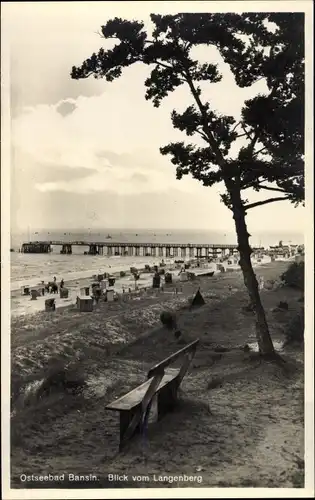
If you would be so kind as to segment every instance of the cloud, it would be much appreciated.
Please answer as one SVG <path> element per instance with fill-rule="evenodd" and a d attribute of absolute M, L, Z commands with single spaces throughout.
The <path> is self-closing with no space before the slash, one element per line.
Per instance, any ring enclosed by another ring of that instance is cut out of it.
<path fill-rule="evenodd" d="M 59 103 L 56 107 L 57 112 L 59 113 L 64 117 L 73 112 L 76 108 L 77 107 L 76 104 L 75 100 L 71 99 L 73 100 L 67 99 L 69 100 L 64 100 Z"/>
<path fill-rule="evenodd" d="M 84 193 L 112 189 L 121 194 L 141 192 L 145 189 L 149 192 L 159 192 L 169 186 L 176 187 L 184 192 L 196 192 L 197 182 L 186 176 L 180 183 L 176 180 L 175 169 L 168 157 L 162 157 L 159 152 L 159 147 L 173 141 L 183 140 L 183 134 L 172 127 L 170 115 L 173 108 L 182 109 L 192 102 L 188 89 L 182 87 L 164 101 L 163 106 L 157 109 L 144 99 L 144 88 L 143 84 L 148 73 L 148 68 L 137 65 L 126 69 L 122 78 L 110 83 L 104 83 L 105 90 L 102 94 L 88 97 L 81 95 L 74 99 L 63 99 L 54 104 L 39 105 L 31 107 L 24 113 L 14 119 L 12 128 L 14 145 L 34 157 L 35 161 L 64 165 L 68 165 L 69 169 L 80 167 L 90 169 L 92 174 L 83 180 L 75 177 L 71 179 L 49 180 L 36 187 L 43 191 L 57 191 Z M 228 82 L 229 94 L 223 92 L 224 84 L 212 85 L 206 84 L 205 92 L 211 99 L 215 108 L 230 114 L 238 114 L 245 98 L 249 96 L 248 89 L 239 89 L 235 84 L 233 75 L 227 73 L 227 69 L 215 51 L 210 53 L 206 50 L 202 56 L 217 60 L 224 74 L 224 79 Z"/>
<path fill-rule="evenodd" d="M 102 151 L 96 151 L 96 153 L 95 153 L 97 157 L 107 161 L 106 163 L 111 166 L 119 166 L 130 167 L 134 166 L 134 162 L 135 160 L 134 155 L 133 155 L 129 153 L 124 153 L 120 154 L 112 151 L 104 150 L 100 150 Z"/>
<path fill-rule="evenodd" d="M 36 189 L 42 192 L 63 191 L 67 193 L 79 193 L 84 194 L 110 191 L 123 196 L 142 193 L 157 193 L 164 192 L 168 189 L 179 189 L 180 191 L 189 193 L 191 190 L 191 183 L 186 179 L 180 183 L 176 180 L 175 176 L 169 175 L 169 179 L 161 172 L 155 171 L 151 171 L 146 175 L 139 171 L 136 171 L 131 175 L 121 168 L 114 167 L 110 170 L 104 171 L 97 171 L 79 178 L 74 176 L 67 180 L 48 181 L 35 184 Z"/>
<path fill-rule="evenodd" d="M 194 227 L 207 227 L 208 221 L 204 213 L 212 214 L 219 202 L 216 199 L 214 207 L 212 197 L 194 195 L 188 196 L 179 190 L 169 189 L 158 192 L 149 192 L 120 194 L 111 190 L 96 191 L 87 193 L 66 192 L 54 188 L 46 191 L 34 191 L 30 197 L 30 193 L 24 193 L 24 200 L 28 199 L 28 203 L 21 205 L 14 210 L 12 223 L 18 227 L 26 227 L 28 219 L 33 227 L 65 228 L 92 227 L 123 227 L 127 228 L 138 227 L 166 228 L 173 227 L 181 228 Z M 223 225 L 227 219 L 233 228 L 233 224 L 227 209 L 223 208 Z M 211 228 L 217 225 L 212 223 Z"/>
<path fill-rule="evenodd" d="M 13 179 L 13 187 L 18 182 L 23 185 L 34 185 L 34 183 L 40 183 L 62 181 L 71 181 L 78 178 L 84 178 L 91 175 L 91 169 L 84 166 L 80 166 L 64 164 L 48 161 L 37 161 L 33 156 L 18 148 L 14 148 L 13 161 L 11 172 L 11 175 Z"/>
<path fill-rule="evenodd" d="M 142 183 L 147 183 L 149 179 L 148 176 L 145 175 L 141 173 L 136 173 L 132 175 L 129 180 L 133 182 Z"/>
<path fill-rule="evenodd" d="M 122 166 L 126 166 L 128 167 L 133 165 L 134 161 L 134 156 L 129 153 L 124 153 L 120 154 L 112 151 L 105 150 L 101 150 L 96 152 L 97 157 L 108 160 L 112 166 L 116 166 L 118 165 Z"/>
<path fill-rule="evenodd" d="M 89 169 L 81 167 L 73 167 L 70 169 L 66 166 L 56 166 L 49 164 L 44 167 L 35 167 L 30 171 L 24 173 L 31 179 L 33 183 L 41 184 L 41 183 L 66 181 L 67 182 L 72 181 L 75 179 L 80 179 L 89 177 L 91 173 Z"/>
<path fill-rule="evenodd" d="M 173 108 L 181 111 L 194 102 L 188 90 L 182 86 L 164 100 L 160 108 L 156 109 L 144 97 L 145 89 L 144 82 L 148 74 L 148 68 L 137 64 L 124 70 L 122 78 L 110 83 L 92 78 L 75 81 L 70 78 L 71 65 L 80 65 L 83 60 L 99 49 L 103 42 L 95 33 L 106 20 L 103 16 L 103 6 L 87 9 L 79 16 L 76 9 L 82 9 L 83 2 L 73 10 L 70 4 L 59 6 L 26 3 L 17 7 L 13 3 L 8 28 L 12 39 L 11 66 L 12 137 L 14 155 L 11 168 L 13 223 L 22 226 L 32 221 L 38 226 L 81 227 L 91 223 L 92 219 L 104 226 L 171 227 L 216 227 L 233 228 L 233 218 L 218 197 L 219 186 L 209 190 L 188 176 L 177 182 L 174 168 L 168 157 L 161 157 L 159 147 L 172 142 L 186 140 L 184 134 L 172 128 L 170 115 Z M 238 117 L 244 101 L 267 89 L 263 80 L 249 88 L 237 88 L 233 75 L 213 48 L 198 48 L 198 59 L 218 63 L 224 79 L 218 84 L 201 83 L 204 99 L 208 99 L 215 110 Z M 284 203 L 255 209 L 248 215 L 249 227 L 269 227 L 269 217 L 281 227 L 285 224 L 299 226 L 301 212 Z"/>
<path fill-rule="evenodd" d="M 110 190 L 96 191 L 84 194 L 54 190 L 43 192 L 38 191 L 23 193 L 24 201 L 12 212 L 11 219 L 14 226 L 24 228 L 30 223 L 32 227 L 61 228 L 86 228 L 90 227 L 107 228 L 175 228 L 184 230 L 188 228 L 230 231 L 234 233 L 234 224 L 230 211 L 220 203 L 219 198 L 210 194 L 212 190 L 201 187 L 198 193 L 188 195 L 176 189 L 166 189 L 165 191 L 122 194 Z M 252 241 L 257 242 L 257 234 L 262 231 L 270 231 L 270 220 L 273 220 L 273 228 L 279 231 L 275 241 L 282 238 L 278 235 L 287 232 L 303 232 L 301 213 L 291 205 L 279 203 L 277 209 L 273 206 L 260 207 L 249 212 L 247 220 L 249 232 L 252 236 Z"/>
<path fill-rule="evenodd" d="M 176 186 L 175 169 L 170 166 L 169 160 L 161 156 L 159 152 L 160 145 L 168 141 L 174 129 L 165 127 L 165 117 L 169 122 L 169 116 L 160 110 L 156 110 L 144 100 L 142 91 L 136 86 L 128 86 L 129 94 L 122 92 L 121 82 L 115 82 L 108 92 L 88 98 L 81 96 L 75 100 L 71 99 L 60 101 L 54 105 L 39 105 L 28 108 L 27 112 L 14 119 L 12 126 L 13 146 L 32 158 L 34 163 L 68 168 L 74 175 L 69 174 L 68 178 L 50 178 L 41 182 L 36 182 L 36 189 L 44 192 L 62 190 L 66 192 L 86 193 L 107 190 L 114 190 L 121 194 L 138 193 L 145 188 L 149 192 L 165 190 L 165 186 Z M 84 179 L 76 175 L 76 168 L 89 169 L 91 175 L 84 175 Z M 187 178 L 179 187 L 185 191 L 194 187 L 194 183 L 190 185 Z M 138 114 L 142 115 L 140 120 L 136 119 L 135 105 L 130 105 L 130 101 L 136 101 Z M 67 106 L 67 112 L 60 113 L 61 106 Z M 16 168 L 22 168 L 17 164 L 23 162 L 15 161 Z"/>
<path fill-rule="evenodd" d="M 10 67 L 12 116 L 18 116 L 25 106 L 35 106 L 39 104 L 53 104 L 67 98 L 77 98 L 81 95 L 87 96 L 100 95 L 104 90 L 103 82 L 92 78 L 88 80 L 75 81 L 70 78 L 71 67 L 75 64 L 80 64 L 82 60 L 98 49 L 101 41 L 95 32 L 101 23 L 102 15 L 102 7 L 95 13 L 95 7 L 81 18 L 78 14 L 78 8 L 74 11 L 65 4 L 55 5 L 46 3 L 45 5 L 20 3 L 17 10 L 13 4 L 8 4 L 3 15 L 7 34 L 10 38 Z"/>

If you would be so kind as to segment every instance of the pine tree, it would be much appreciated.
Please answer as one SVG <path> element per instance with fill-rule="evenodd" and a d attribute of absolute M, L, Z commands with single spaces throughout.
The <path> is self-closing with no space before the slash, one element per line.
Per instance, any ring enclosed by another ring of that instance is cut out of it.
<path fill-rule="evenodd" d="M 96 78 L 104 78 L 109 82 L 121 76 L 123 69 L 140 62 L 153 68 L 145 83 L 145 99 L 152 101 L 155 107 L 159 107 L 163 99 L 182 85 L 188 86 L 192 101 L 182 114 L 174 110 L 171 116 L 173 127 L 182 131 L 189 137 L 198 137 L 198 141 L 171 143 L 160 148 L 161 155 L 170 155 L 172 164 L 176 167 L 177 180 L 188 174 L 209 187 L 222 182 L 226 191 L 221 197 L 224 204 L 231 210 L 234 219 L 240 256 L 240 264 L 248 292 L 256 313 L 256 334 L 261 356 L 274 357 L 274 350 L 250 257 L 252 252 L 246 222 L 246 215 L 248 211 L 258 206 L 288 199 L 296 205 L 304 201 L 304 13 L 188 14 L 150 16 L 155 29 L 150 37 L 142 22 L 124 20 L 116 18 L 107 22 L 101 29 L 101 36 L 107 39 L 114 39 L 118 42 L 113 49 L 106 51 L 102 48 L 79 67 L 72 67 L 71 78 L 76 79 L 86 78 L 92 75 Z M 192 57 L 193 48 L 202 45 L 214 46 L 231 69 L 238 87 L 247 87 L 264 78 L 269 88 L 269 94 L 258 96 L 244 103 L 241 119 L 238 123 L 233 116 L 219 114 L 203 96 L 201 82 L 219 83 L 222 77 L 216 64 L 210 62 L 202 63 Z M 250 203 L 243 194 L 249 187 L 257 191 L 270 191 L 275 195 L 260 202 Z M 240 148 L 236 158 L 231 153 L 231 146 L 242 137 L 245 145 Z M 204 146 L 199 146 L 201 136 Z"/>

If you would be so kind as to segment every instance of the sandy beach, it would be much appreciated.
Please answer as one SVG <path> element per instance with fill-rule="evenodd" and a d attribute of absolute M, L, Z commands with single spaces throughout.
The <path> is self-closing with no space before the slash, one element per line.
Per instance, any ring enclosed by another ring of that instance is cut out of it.
<path fill-rule="evenodd" d="M 67 299 L 61 299 L 58 294 L 46 294 L 43 296 L 38 296 L 36 300 L 31 300 L 30 296 L 24 296 L 21 292 L 21 288 L 27 285 L 31 288 L 41 289 L 41 285 L 42 281 L 47 282 L 53 280 L 53 275 L 47 276 L 41 276 L 37 279 L 29 280 L 15 280 L 11 287 L 11 314 L 14 316 L 33 314 L 44 310 L 45 306 L 45 300 L 48 298 L 55 298 L 56 308 L 67 307 L 76 303 L 76 299 L 83 287 L 89 286 L 96 281 L 94 277 L 100 272 L 105 272 L 116 278 L 114 289 L 117 294 L 135 290 L 135 282 L 133 277 L 130 272 L 130 265 L 124 262 L 125 259 L 115 259 L 111 266 L 94 267 L 94 269 L 73 272 L 66 275 L 64 274 L 58 275 L 57 284 L 63 276 L 65 282 L 64 286 L 69 290 L 69 295 Z M 135 267 L 140 271 L 140 278 L 137 283 L 137 289 L 146 289 L 152 287 L 153 272 L 148 272 L 145 268 L 145 264 L 151 267 L 160 263 L 155 259 L 148 259 L 144 261 L 140 258 Z M 208 271 L 212 272 L 216 275 L 221 273 L 217 268 L 219 260 L 209 263 L 205 261 L 200 262 L 200 267 L 197 267 L 197 261 L 195 258 L 189 270 L 197 275 Z M 174 259 L 164 259 L 165 270 L 172 273 L 174 284 L 179 283 L 179 274 L 183 264 L 176 264 Z M 228 264 L 228 259 L 221 263 L 226 270 L 235 270 L 239 269 L 238 264 Z M 266 264 L 270 262 L 270 258 L 266 255 L 261 262 L 254 260 L 253 267 L 259 269 L 260 265 Z M 120 276 L 121 271 L 126 273 L 125 277 Z M 187 258 L 185 262 L 190 262 Z M 134 264 L 134 258 L 131 262 Z"/>
<path fill-rule="evenodd" d="M 37 297 L 36 301 L 31 300 L 30 296 L 23 296 L 21 293 L 21 287 L 30 282 L 21 281 L 11 287 L 11 311 L 12 315 L 30 314 L 44 310 L 44 303 L 47 298 L 55 298 L 57 308 L 69 306 L 76 303 L 76 299 L 82 287 L 88 286 L 97 281 L 96 276 L 101 270 L 97 268 L 90 270 L 71 273 L 66 277 L 64 285 L 69 291 L 69 297 L 66 299 L 60 299 L 59 294 L 47 294 Z M 119 295 L 124 291 L 135 290 L 135 282 L 130 270 L 130 265 L 125 264 L 117 259 L 116 266 L 104 267 L 103 265 L 102 271 L 104 274 L 104 268 L 106 273 L 115 278 L 115 284 L 113 288 Z M 152 286 L 152 281 L 153 273 L 145 271 L 145 264 L 140 260 L 137 268 L 141 273 L 140 278 L 137 283 L 137 288 L 144 288 Z M 41 288 L 41 281 L 33 280 L 29 288 Z M 172 265 L 170 261 L 165 261 L 166 269 L 173 269 L 179 271 L 178 266 Z M 145 263 L 150 266 L 155 265 L 150 260 Z M 52 281 L 52 276 L 49 276 L 44 282 Z M 120 276 L 121 272 L 127 273 L 125 277 Z M 56 283 L 60 283 L 60 276 Z M 62 274 L 62 277 L 66 275 Z"/>
<path fill-rule="evenodd" d="M 177 295 L 173 285 L 163 291 L 152 290 L 133 292 L 128 298 L 110 303 L 100 302 L 91 313 L 81 313 L 72 305 L 60 307 L 53 313 L 37 312 L 30 314 L 15 315 L 12 319 L 11 343 L 12 349 L 12 415 L 11 419 L 12 441 L 12 486 L 20 488 L 39 487 L 35 482 L 21 482 L 21 474 L 52 472 L 56 475 L 74 471 L 79 474 L 97 474 L 97 485 L 82 481 L 80 487 L 157 487 L 153 474 L 199 474 L 203 479 L 195 487 L 234 486 L 285 487 L 302 486 L 303 476 L 303 358 L 302 350 L 282 351 L 289 368 L 285 371 L 271 364 L 262 365 L 255 357 L 255 353 L 245 353 L 240 347 L 247 343 L 255 344 L 253 316 L 242 311 L 248 300 L 240 269 L 182 283 Z M 145 380 L 147 369 L 195 338 L 201 339 L 196 356 L 183 382 L 180 403 L 175 412 L 168 415 L 160 422 L 150 424 L 147 443 L 135 438 L 122 453 L 118 453 L 118 416 L 105 410 L 105 405 Z M 261 291 L 275 345 L 281 345 L 286 326 L 300 307 L 300 292 L 287 288 Z M 58 393 L 38 401 L 32 399 L 32 393 L 45 377 L 48 370 L 59 363 L 70 363 L 74 371 L 84 377 L 86 384 L 82 395 Z M 160 326 L 159 316 L 162 310 L 177 311 L 178 323 L 182 335 L 179 340 Z M 288 266 L 287 261 L 261 264 L 257 273 L 267 279 L 277 279 Z M 206 302 L 203 307 L 191 310 L 188 305 L 199 288 Z M 289 310 L 278 315 L 272 312 L 280 299 L 289 302 Z M 40 487 L 79 487 L 65 479 L 44 485 Z M 109 481 L 108 473 L 122 474 L 127 472 L 128 480 L 121 482 Z M 158 487 L 185 487 L 191 484 L 171 484 L 167 481 L 159 483 Z M 150 482 L 132 480 L 132 474 L 149 476 Z M 273 450 L 272 461 L 267 453 L 268 448 Z"/>

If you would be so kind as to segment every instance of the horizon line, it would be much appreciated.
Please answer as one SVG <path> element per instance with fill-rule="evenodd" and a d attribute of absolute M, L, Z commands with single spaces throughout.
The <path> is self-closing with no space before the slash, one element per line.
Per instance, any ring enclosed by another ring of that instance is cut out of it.
<path fill-rule="evenodd" d="M 231 229 L 223 229 L 201 228 L 189 227 L 181 228 L 175 227 L 177 228 L 165 227 L 161 228 L 157 227 L 121 227 L 117 226 L 113 227 L 79 227 L 73 228 L 61 227 L 55 228 L 57 227 L 37 227 L 31 228 L 27 226 L 22 228 L 11 229 L 11 233 L 18 231 L 32 231 L 30 232 L 39 231 L 69 231 L 69 232 L 78 230 L 83 231 L 95 231 L 100 230 L 104 231 L 113 230 L 138 231 L 194 231 L 198 232 L 209 231 L 224 233 L 235 234 L 235 230 Z M 280 229 L 262 229 L 256 232 L 274 233 L 278 233 L 283 231 L 279 228 Z M 305 232 L 297 230 L 296 231 L 288 230 L 284 232 L 288 234 L 305 234 Z"/>

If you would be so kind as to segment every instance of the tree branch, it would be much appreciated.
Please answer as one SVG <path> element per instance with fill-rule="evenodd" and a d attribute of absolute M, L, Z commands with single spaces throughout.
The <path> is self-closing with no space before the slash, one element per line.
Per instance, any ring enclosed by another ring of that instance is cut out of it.
<path fill-rule="evenodd" d="M 251 142 L 248 149 L 249 152 L 251 157 L 255 156 L 254 155 L 254 149 L 258 139 L 258 135 L 257 131 L 256 131 L 253 138 L 252 137 Z"/>
<path fill-rule="evenodd" d="M 241 186 L 241 190 L 245 190 L 249 188 L 253 188 L 254 186 L 253 187 L 253 182 L 251 179 L 251 181 L 245 184 L 242 184 Z M 260 178 L 256 179 L 258 181 L 259 179 Z"/>
<path fill-rule="evenodd" d="M 248 135 L 245 133 L 243 134 L 241 134 L 236 137 L 238 138 L 243 137 Z"/>
<path fill-rule="evenodd" d="M 187 42 L 187 43 L 184 47 L 185 50 L 187 51 L 191 48 L 193 44 L 191 42 Z"/>
<path fill-rule="evenodd" d="M 196 131 L 205 141 L 206 142 L 209 144 L 209 140 L 207 136 L 205 135 L 203 131 L 197 128 Z"/>
<path fill-rule="evenodd" d="M 148 64 L 157 64 L 159 66 L 164 67 L 164 68 L 173 70 L 172 66 L 170 66 L 155 59 L 153 60 Z M 178 77 L 180 81 L 184 82 L 185 84 L 186 82 L 187 81 L 183 78 Z"/>
<path fill-rule="evenodd" d="M 253 142 L 253 139 L 247 131 L 244 125 L 242 125 L 243 131 L 244 129 L 245 134 L 251 142 L 252 140 Z"/>
<path fill-rule="evenodd" d="M 99 31 L 95 32 L 95 33 L 100 35 L 102 39 L 111 40 L 109 39 L 120 40 L 118 41 L 122 42 L 121 38 L 120 38 L 117 36 L 104 36 L 104 35 L 99 33 Z M 154 44 L 154 40 L 144 40 L 144 43 L 147 44 Z"/>
<path fill-rule="evenodd" d="M 173 69 L 172 66 L 168 66 L 167 64 L 160 62 L 156 60 L 152 60 L 152 64 L 156 64 L 163 67 L 167 69 Z"/>
<path fill-rule="evenodd" d="M 197 105 L 201 114 L 203 124 L 202 128 L 209 144 L 215 156 L 217 164 L 221 169 L 225 185 L 229 193 L 230 193 L 235 189 L 236 179 L 234 180 L 230 177 L 228 171 L 229 167 L 221 151 L 210 127 L 208 121 L 208 115 L 206 109 L 199 96 L 199 94 L 195 86 L 189 69 L 185 63 L 185 61 L 181 61 L 183 68 L 183 75 L 187 82 Z M 239 183 L 240 179 L 238 177 L 237 181 L 239 190 Z"/>
<path fill-rule="evenodd" d="M 203 128 L 204 132 L 213 151 L 216 157 L 216 161 L 223 171 L 225 171 L 227 166 L 224 158 L 221 152 L 210 128 L 208 124 L 208 118 L 207 113 L 204 106 L 194 85 L 193 80 L 190 74 L 189 69 L 185 67 L 186 65 L 182 61 L 184 71 L 184 75 L 197 105 L 201 114 L 203 123 Z"/>
<path fill-rule="evenodd" d="M 244 208 L 246 211 L 250 209 L 255 207 L 260 206 L 278 201 L 287 200 L 289 199 L 288 195 L 287 197 L 280 197 L 270 198 L 263 201 L 258 202 L 247 205 L 244 205 Z"/>
<path fill-rule="evenodd" d="M 241 121 L 237 123 L 236 124 L 231 131 L 231 133 L 235 131 L 237 127 L 241 124 Z"/>
<path fill-rule="evenodd" d="M 274 191 L 278 192 L 287 193 L 287 191 L 283 189 L 279 188 L 270 187 L 258 184 L 257 188 L 258 186 L 261 189 L 269 190 L 270 191 Z"/>
<path fill-rule="evenodd" d="M 255 152 L 254 152 L 252 156 L 254 156 L 260 153 L 266 149 L 268 148 L 265 146 L 263 147 L 259 150 Z"/>
<path fill-rule="evenodd" d="M 264 79 L 266 79 L 266 77 L 264 76 L 263 76 L 259 77 L 259 78 L 255 80 L 254 84 Z"/>

